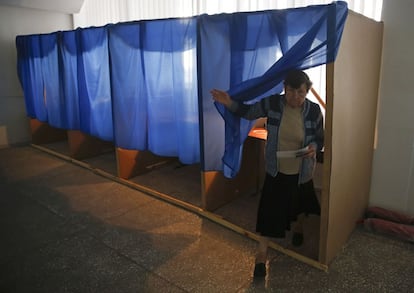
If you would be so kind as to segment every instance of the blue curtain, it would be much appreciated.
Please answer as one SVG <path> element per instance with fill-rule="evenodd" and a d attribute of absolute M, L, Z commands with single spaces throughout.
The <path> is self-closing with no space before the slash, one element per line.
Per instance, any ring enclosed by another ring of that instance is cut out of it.
<path fill-rule="evenodd" d="M 178 157 L 184 164 L 192 164 L 200 161 L 196 58 L 196 18 L 173 19 L 127 23 L 113 26 L 109 29 L 110 34 L 109 43 L 111 62 L 111 76 L 114 112 L 115 134 L 116 145 L 123 148 L 130 149 L 149 150 L 157 155 Z"/>
<path fill-rule="evenodd" d="M 43 80 L 40 43 L 39 39 L 40 35 L 32 35 L 28 36 L 16 36 L 17 56 L 17 66 L 18 76 L 23 90 L 25 101 L 27 115 L 31 118 L 35 118 L 43 122 L 47 122 L 48 118 L 47 113 L 44 95 Z"/>
<path fill-rule="evenodd" d="M 215 107 L 224 119 L 224 125 L 217 120 L 208 91 L 212 88 L 227 89 L 233 99 L 249 103 L 254 102 L 269 94 L 276 92 L 281 92 L 283 78 L 287 71 L 293 68 L 305 69 L 334 61 L 337 53 L 348 10 L 345 2 L 335 2 L 328 5 L 310 6 L 303 8 L 223 15 L 213 17 L 203 16 L 202 21 L 201 39 L 202 45 L 201 62 L 202 68 L 207 67 L 203 73 L 203 104 L 206 111 L 203 112 L 204 138 L 204 170 L 222 170 L 225 176 L 231 178 L 237 175 L 240 167 L 243 144 L 253 123 L 234 116 L 221 105 L 216 103 Z M 216 143 L 212 147 L 209 138 L 218 135 L 224 137 L 224 143 Z M 237 27 L 242 27 L 245 34 L 238 32 Z M 219 161 L 217 153 L 224 154 Z M 219 78 L 215 79 L 216 72 L 220 72 Z"/>
<path fill-rule="evenodd" d="M 61 89 L 61 95 L 63 98 L 65 111 L 62 112 L 66 125 L 65 129 L 76 130 L 80 130 L 79 98 L 78 83 L 77 74 L 78 68 L 77 64 L 78 54 L 78 46 L 77 42 L 76 31 L 65 31 L 58 34 L 58 46 L 60 75 Z"/>
<path fill-rule="evenodd" d="M 248 103 L 254 102 L 269 94 L 280 92 L 282 79 L 287 70 L 294 68 L 305 69 L 334 61 L 338 48 L 347 13 L 346 2 L 333 2 L 332 4 L 293 9 L 197 16 L 188 18 L 166 19 L 131 22 L 39 35 L 17 36 L 16 41 L 18 55 L 17 70 L 24 93 L 28 116 L 61 128 L 79 130 L 106 141 L 114 141 L 117 147 L 136 150 L 149 150 L 157 155 L 178 157 L 184 164 L 201 163 L 203 171 L 222 170 L 227 177 L 234 177 L 239 169 L 243 143 L 251 127 L 251 122 L 236 117 L 212 101 L 209 91 L 213 88 L 227 89 L 234 99 Z"/>
<path fill-rule="evenodd" d="M 127 23 L 109 27 L 109 41 L 111 72 L 111 77 L 113 104 L 114 131 L 116 146 L 128 149 L 148 150 L 147 135 L 147 122 L 148 118 L 147 109 L 147 98 L 144 74 L 142 63 L 140 33 L 141 27 L 139 23 Z"/>
<path fill-rule="evenodd" d="M 64 97 L 61 92 L 60 71 L 58 58 L 57 33 L 52 33 L 50 34 L 46 34 L 40 35 L 39 41 L 40 41 L 41 54 L 42 76 L 44 91 L 44 97 L 47 113 L 47 121 L 49 125 L 59 128 L 67 128 L 65 111 L 66 112 Z"/>
<path fill-rule="evenodd" d="M 80 124 L 80 130 L 90 135 L 106 141 L 113 141 L 113 125 L 112 108 L 108 44 L 108 37 L 107 26 L 103 27 L 94 27 L 77 30 L 77 43 L 78 47 L 77 70 Z"/>
<path fill-rule="evenodd" d="M 199 162 L 199 129 L 197 87 L 196 54 L 196 18 L 189 19 L 171 19 L 145 22 L 144 28 L 142 32 L 143 48 L 143 66 L 145 71 L 148 100 L 148 146 L 150 150 L 157 154 L 168 156 L 178 156 L 183 163 L 190 163 Z"/>

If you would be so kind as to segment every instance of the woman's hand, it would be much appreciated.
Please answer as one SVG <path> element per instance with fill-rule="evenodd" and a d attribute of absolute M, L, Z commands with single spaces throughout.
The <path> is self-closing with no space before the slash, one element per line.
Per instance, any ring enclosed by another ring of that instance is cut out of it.
<path fill-rule="evenodd" d="M 307 152 L 302 156 L 305 157 L 311 158 L 316 156 L 316 146 L 313 144 L 309 144 L 307 147 Z"/>
<path fill-rule="evenodd" d="M 224 105 L 224 106 L 228 107 L 231 105 L 232 101 L 231 97 L 229 96 L 227 92 L 220 90 L 216 89 L 212 89 L 210 92 L 213 98 L 213 100 Z"/>

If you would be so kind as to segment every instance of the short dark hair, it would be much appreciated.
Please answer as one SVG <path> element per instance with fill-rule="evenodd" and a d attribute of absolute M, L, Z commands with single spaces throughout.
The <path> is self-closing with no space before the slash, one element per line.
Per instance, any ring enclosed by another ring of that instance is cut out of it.
<path fill-rule="evenodd" d="M 302 84 L 303 84 L 307 85 L 306 86 L 308 92 L 312 86 L 312 82 L 304 71 L 295 69 L 290 71 L 286 74 L 285 78 L 284 83 L 285 86 L 289 86 L 295 89 L 296 89 L 300 88 Z"/>

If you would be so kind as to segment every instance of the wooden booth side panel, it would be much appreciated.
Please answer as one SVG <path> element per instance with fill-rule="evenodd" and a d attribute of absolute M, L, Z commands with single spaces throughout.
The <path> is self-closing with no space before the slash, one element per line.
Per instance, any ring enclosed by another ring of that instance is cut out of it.
<path fill-rule="evenodd" d="M 175 158 L 158 156 L 149 151 L 130 150 L 117 147 L 116 149 L 117 169 L 117 173 L 119 178 L 126 179 L 130 179 L 133 177 L 141 175 L 149 172 L 153 166 L 157 165 L 161 165 L 169 161 L 171 161 Z"/>
<path fill-rule="evenodd" d="M 79 160 L 99 155 L 110 150 L 112 151 L 114 148 L 112 142 L 107 142 L 77 130 L 68 130 L 68 137 L 69 149 L 70 157 Z"/>
<path fill-rule="evenodd" d="M 380 71 L 382 42 L 383 24 L 372 20 L 350 11 L 345 27 L 338 55 L 331 71 L 333 83 L 333 88 L 328 95 L 332 102 L 331 133 L 330 183 L 325 185 L 329 188 L 328 211 L 324 219 L 326 228 L 325 248 L 321 248 L 320 261 L 326 264 L 330 263 L 346 242 L 368 205 L 372 167 Z"/>
<path fill-rule="evenodd" d="M 239 196 L 251 193 L 260 192 L 261 186 L 261 182 L 263 179 L 264 173 L 263 156 L 264 140 L 248 137 L 244 143 L 241 168 L 239 172 L 235 178 L 230 179 L 225 177 L 221 171 L 209 171 L 201 172 L 202 190 L 202 208 L 208 211 L 213 211 L 239 197 Z"/>
<path fill-rule="evenodd" d="M 66 130 L 58 128 L 53 127 L 46 123 L 47 122 L 42 122 L 34 118 L 29 118 L 30 127 L 31 133 L 31 142 L 34 144 L 46 144 L 61 141 L 67 141 L 67 134 Z"/>

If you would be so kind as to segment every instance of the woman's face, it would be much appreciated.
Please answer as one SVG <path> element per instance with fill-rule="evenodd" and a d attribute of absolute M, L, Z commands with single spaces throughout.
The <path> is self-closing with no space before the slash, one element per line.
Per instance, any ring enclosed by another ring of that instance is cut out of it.
<path fill-rule="evenodd" d="M 300 87 L 296 89 L 286 85 L 284 91 L 285 89 L 285 96 L 287 104 L 291 107 L 294 108 L 302 107 L 302 106 L 304 102 L 308 91 L 304 82 Z"/>

